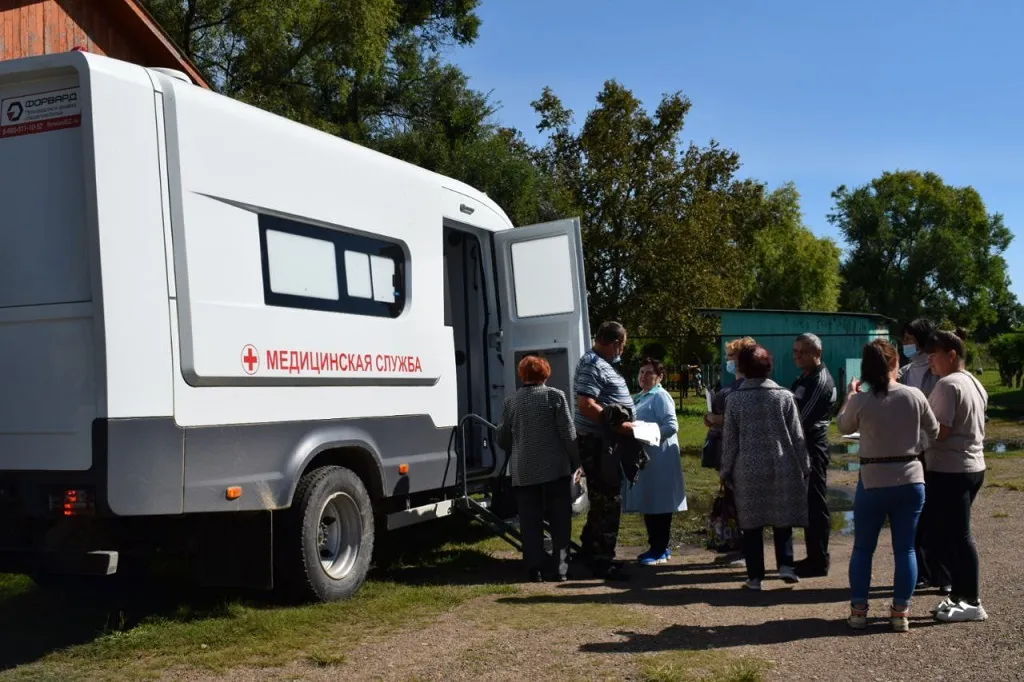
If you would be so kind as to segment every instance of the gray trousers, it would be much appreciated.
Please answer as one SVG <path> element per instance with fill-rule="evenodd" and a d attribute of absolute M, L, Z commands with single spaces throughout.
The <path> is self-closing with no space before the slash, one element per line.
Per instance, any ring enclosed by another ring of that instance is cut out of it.
<path fill-rule="evenodd" d="M 523 538 L 523 555 L 527 570 L 539 570 L 563 576 L 568 573 L 568 550 L 570 545 L 572 506 L 570 477 L 562 477 L 553 481 L 540 484 L 515 487 L 520 525 Z M 549 523 L 552 537 L 552 555 L 547 554 L 544 547 L 544 523 L 545 519 Z"/>

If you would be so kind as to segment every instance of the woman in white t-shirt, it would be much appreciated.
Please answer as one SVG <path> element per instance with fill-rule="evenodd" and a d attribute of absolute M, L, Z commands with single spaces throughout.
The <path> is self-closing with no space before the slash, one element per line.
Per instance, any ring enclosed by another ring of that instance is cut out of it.
<path fill-rule="evenodd" d="M 963 340 L 951 332 L 937 331 L 932 337 L 931 370 L 940 377 L 929 397 L 929 403 L 940 425 L 939 438 L 925 451 L 927 492 L 929 500 L 925 513 L 930 515 L 929 527 L 936 530 L 928 537 L 929 553 L 938 553 L 951 575 L 952 587 L 950 596 L 943 599 L 935 611 L 937 620 L 953 622 L 986 620 L 987 615 L 979 599 L 979 560 L 970 527 L 972 505 L 984 481 L 985 464 L 983 444 L 988 397 L 984 388 L 965 368 L 965 346 Z"/>

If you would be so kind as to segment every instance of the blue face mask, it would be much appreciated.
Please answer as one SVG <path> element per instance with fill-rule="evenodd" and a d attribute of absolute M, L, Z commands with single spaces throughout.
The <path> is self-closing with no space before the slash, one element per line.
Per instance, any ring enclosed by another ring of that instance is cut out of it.
<path fill-rule="evenodd" d="M 619 364 L 621 361 L 621 355 L 616 355 L 610 362 L 610 364 Z"/>
<path fill-rule="evenodd" d="M 909 360 L 917 355 L 917 348 L 915 344 L 904 344 L 903 349 L 904 354 Z"/>
<path fill-rule="evenodd" d="M 736 374 L 736 362 L 733 360 L 727 360 L 726 367 L 727 373 L 732 374 Z"/>

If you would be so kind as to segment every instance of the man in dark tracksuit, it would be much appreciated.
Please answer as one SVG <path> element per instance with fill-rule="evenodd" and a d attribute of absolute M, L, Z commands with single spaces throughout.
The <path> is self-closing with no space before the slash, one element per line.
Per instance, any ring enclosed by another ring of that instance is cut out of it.
<path fill-rule="evenodd" d="M 830 557 L 828 549 L 831 521 L 827 503 L 827 474 L 829 463 L 828 429 L 832 418 L 837 395 L 835 383 L 823 361 L 821 340 L 816 335 L 807 333 L 799 336 L 794 343 L 794 361 L 803 372 L 791 387 L 799 409 L 811 464 L 808 490 L 808 526 L 805 532 L 807 557 L 795 566 L 797 575 L 803 578 L 827 576 L 830 566 Z"/>

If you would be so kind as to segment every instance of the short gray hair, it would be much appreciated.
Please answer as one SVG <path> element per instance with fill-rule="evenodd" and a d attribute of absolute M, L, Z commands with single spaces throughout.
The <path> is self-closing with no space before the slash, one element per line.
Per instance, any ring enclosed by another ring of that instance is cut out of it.
<path fill-rule="evenodd" d="M 821 339 L 816 335 L 810 332 L 801 334 L 796 338 L 796 342 L 804 344 L 814 349 L 815 352 L 820 355 L 823 350 Z"/>

